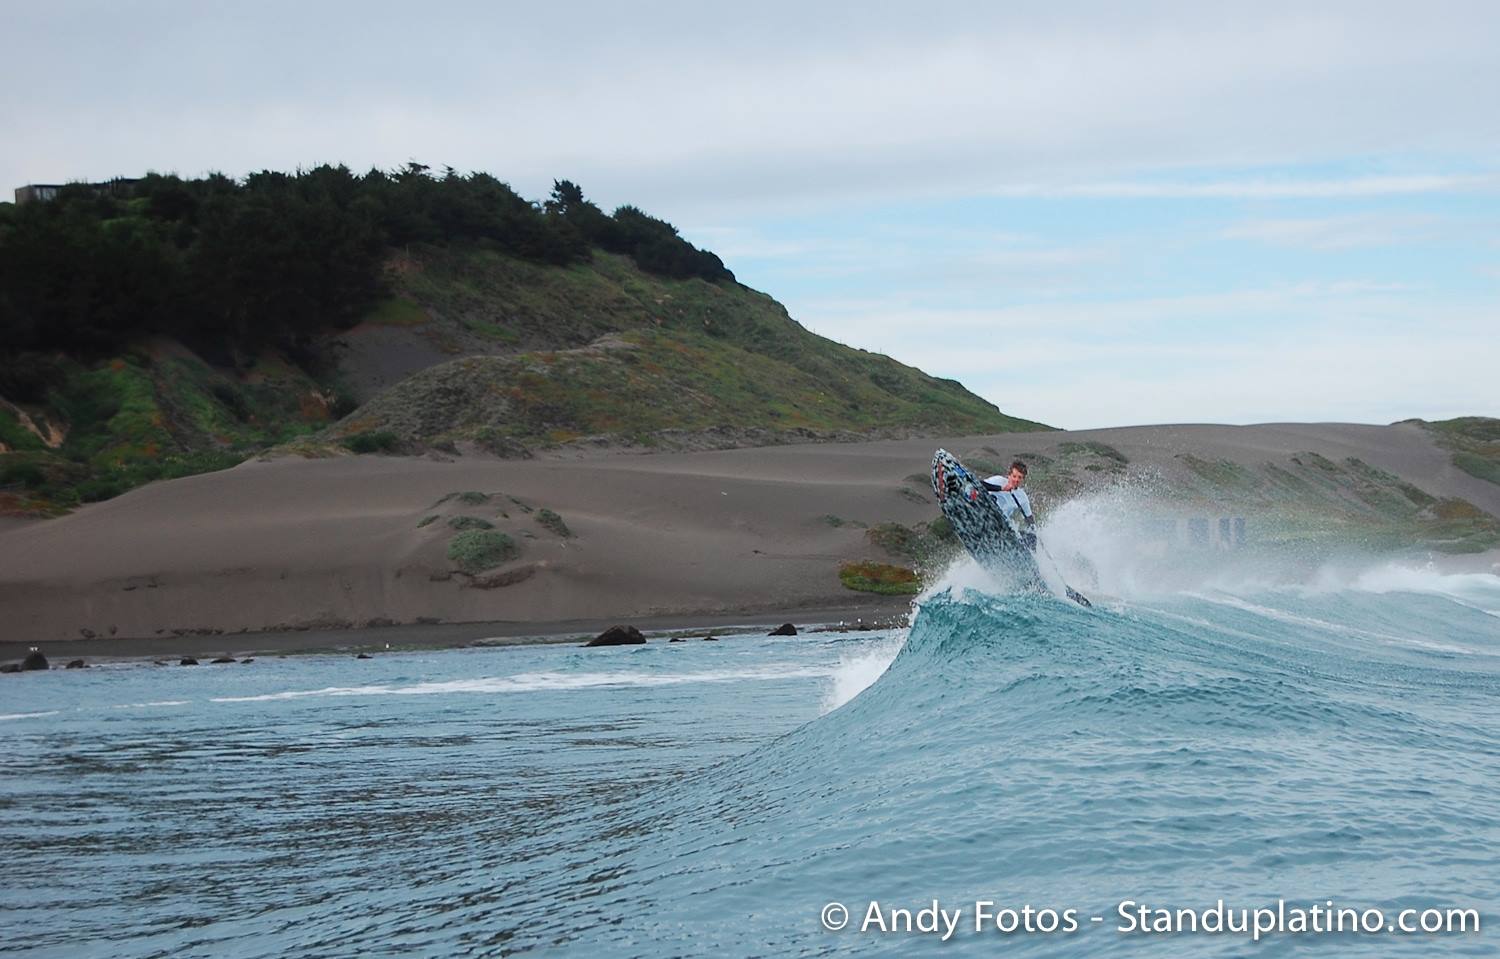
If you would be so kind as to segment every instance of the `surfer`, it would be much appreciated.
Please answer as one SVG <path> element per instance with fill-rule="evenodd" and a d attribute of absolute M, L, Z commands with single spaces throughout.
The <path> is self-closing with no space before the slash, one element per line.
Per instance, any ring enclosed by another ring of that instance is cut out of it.
<path fill-rule="evenodd" d="M 1022 541 L 1031 551 L 1036 552 L 1037 538 L 1035 531 L 1035 521 L 1028 495 L 1023 487 L 1028 470 L 1024 462 L 1015 459 L 1011 464 L 1007 474 L 997 474 L 982 481 L 984 486 L 990 492 L 1005 518 L 1017 532 Z M 1025 520 L 1026 528 L 1022 530 L 1017 513 Z"/>

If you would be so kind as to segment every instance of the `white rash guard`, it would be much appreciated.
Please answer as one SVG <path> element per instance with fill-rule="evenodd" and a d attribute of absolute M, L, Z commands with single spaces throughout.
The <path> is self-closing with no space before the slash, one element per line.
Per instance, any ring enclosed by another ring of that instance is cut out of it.
<path fill-rule="evenodd" d="M 1011 491 L 1005 492 L 994 490 L 990 491 L 1000 509 L 1007 519 L 1014 523 L 1012 515 L 1018 508 L 1029 523 L 1034 523 L 1031 505 L 1024 487 L 1019 487 Z M 984 480 L 987 485 L 1002 486 L 1008 481 L 1008 477 L 1003 475 L 995 475 Z"/>

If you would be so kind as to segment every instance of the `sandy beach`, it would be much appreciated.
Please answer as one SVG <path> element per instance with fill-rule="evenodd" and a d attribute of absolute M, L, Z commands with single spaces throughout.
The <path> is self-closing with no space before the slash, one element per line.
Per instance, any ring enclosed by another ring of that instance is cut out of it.
<path fill-rule="evenodd" d="M 383 627 L 401 642 L 464 642 L 487 637 L 580 635 L 619 621 L 658 629 L 739 623 L 820 622 L 898 615 L 905 601 L 848 591 L 836 576 L 840 561 L 886 558 L 867 541 L 865 525 L 930 521 L 938 514 L 922 478 L 937 445 L 960 454 L 987 448 L 1004 456 L 1046 453 L 1067 442 L 1108 442 L 1138 467 L 1168 475 L 1181 470 L 1179 452 L 1251 465 L 1311 450 L 1333 459 L 1357 457 L 1439 496 L 1458 496 L 1500 515 L 1500 488 L 1465 474 L 1416 425 L 1271 424 L 1239 427 L 1188 425 L 653 454 L 611 453 L 522 461 L 483 457 L 360 457 L 251 461 L 234 469 L 148 486 L 58 519 L 0 528 L 0 604 L 6 612 L 2 651 L 6 659 L 42 642 L 55 653 L 133 655 L 330 646 L 343 630 Z M 481 518 L 516 537 L 521 556 L 489 576 L 455 573 L 446 553 L 457 517 Z M 544 507 L 560 516 L 570 535 L 561 535 L 536 520 Z M 470 491 L 485 494 L 470 504 L 447 496 Z"/>

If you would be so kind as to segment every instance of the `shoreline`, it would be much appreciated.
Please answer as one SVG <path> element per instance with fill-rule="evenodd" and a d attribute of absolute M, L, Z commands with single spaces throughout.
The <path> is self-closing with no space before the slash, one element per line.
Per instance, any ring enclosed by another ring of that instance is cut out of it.
<path fill-rule="evenodd" d="M 227 653 L 238 657 L 476 647 L 500 647 L 573 643 L 582 644 L 612 626 L 634 626 L 649 638 L 691 634 L 744 634 L 793 622 L 801 635 L 810 632 L 850 632 L 905 625 L 912 597 L 873 597 L 879 601 L 864 604 L 800 609 L 781 607 L 775 610 L 533 622 L 508 621 L 404 624 L 336 629 L 284 630 L 225 634 L 77 639 L 40 643 L 0 641 L 0 663 L 19 662 L 34 645 L 48 658 L 52 669 L 63 668 L 62 660 L 79 658 L 112 661 L 212 656 Z"/>
<path fill-rule="evenodd" d="M 1493 551 L 1470 554 L 1500 541 L 1500 486 L 1459 470 L 1426 430 L 1414 425 L 1273 424 L 1253 427 L 1179 426 L 781 446 L 684 453 L 606 454 L 574 461 L 378 456 L 248 462 L 232 469 L 154 483 L 50 521 L 0 528 L 0 656 L 20 657 L 32 645 L 62 657 L 350 647 L 372 643 L 433 644 L 593 634 L 614 623 L 714 628 L 745 623 L 881 615 L 898 602 L 849 591 L 840 572 L 846 562 L 917 565 L 918 539 L 940 515 L 927 471 L 935 445 L 980 464 L 1017 456 L 1052 465 L 1056 502 L 1043 505 L 1044 522 L 1081 497 L 1059 544 L 1085 557 L 1102 536 L 1102 556 L 1141 548 L 1135 519 L 1162 521 L 1151 549 L 1200 549 L 1203 563 L 1219 563 L 1223 544 L 1187 542 L 1188 523 L 1212 533 L 1229 515 L 1250 517 L 1249 545 L 1295 512 L 1308 519 L 1282 539 L 1300 557 L 1339 556 L 1335 536 L 1400 548 L 1445 538 L 1466 547 L 1436 560 L 1444 566 L 1499 571 Z M 1301 492 L 1266 498 L 1285 481 Z M 1455 514 L 1446 520 L 1431 511 L 1445 500 Z"/>

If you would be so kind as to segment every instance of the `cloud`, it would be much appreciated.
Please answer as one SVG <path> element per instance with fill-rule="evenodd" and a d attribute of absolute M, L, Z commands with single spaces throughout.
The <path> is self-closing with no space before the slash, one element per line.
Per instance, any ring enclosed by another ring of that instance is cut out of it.
<path fill-rule="evenodd" d="M 1009 413 L 1069 428 L 1155 422 L 1252 422 L 1311 419 L 1379 423 L 1416 415 L 1500 414 L 1490 384 L 1499 357 L 1492 332 L 1500 318 L 1500 302 L 1438 302 L 1395 285 L 1347 281 L 1122 301 L 1024 304 L 1011 307 L 943 310 L 888 302 L 829 301 L 807 310 L 810 325 L 822 334 L 894 355 L 935 375 L 956 378 Z"/>
<path fill-rule="evenodd" d="M 0 185 L 164 171 L 243 173 L 335 162 L 391 169 L 411 159 L 494 173 L 531 198 L 570 177 L 604 208 L 631 202 L 670 220 L 817 331 L 964 379 L 1028 417 L 1075 426 L 1143 419 L 1385 418 L 1475 405 L 1497 362 L 1482 214 L 1500 197 L 1500 117 L 1482 91 L 1500 89 L 1500 7 L 1488 2 L 1341 2 L 997 4 L 767 1 L 749 10 L 675 0 L 643 5 L 568 0 L 533 6 L 460 0 L 420 10 L 383 0 L 198 5 L 167 0 L 115 5 L 65 1 L 8 10 L 9 49 L 0 64 Z M 1428 256 L 1381 256 L 1380 246 L 1418 242 L 1451 223 L 1467 223 L 1468 244 Z M 1335 258 L 1277 255 L 1279 249 L 1362 251 Z"/>
<path fill-rule="evenodd" d="M 1472 330 L 1463 334 L 1414 339 L 1404 336 L 1305 336 L 1293 344 L 1269 342 L 1233 345 L 1210 343 L 1155 347 L 1092 346 L 1071 340 L 1054 341 L 1048 369 L 1002 363 L 987 364 L 967 350 L 964 384 L 999 405 L 1004 412 L 1071 428 L 1171 422 L 1239 423 L 1316 420 L 1385 423 L 1413 416 L 1500 415 L 1489 380 L 1495 357 L 1489 336 Z M 930 369 L 942 369 L 944 357 L 914 349 L 912 360 Z M 1040 357 L 1049 355 L 1044 342 L 1034 352 Z M 1071 371 L 1056 369 L 1063 362 L 1073 364 Z"/>
<path fill-rule="evenodd" d="M 1338 317 L 1364 324 L 1407 323 L 1422 304 L 1404 284 L 1359 280 L 1309 282 L 1195 294 L 1093 300 L 1077 299 L 957 308 L 937 308 L 909 300 L 864 301 L 839 299 L 797 301 L 794 315 L 828 335 L 858 332 L 863 338 L 916 330 L 941 330 L 957 336 L 972 331 L 1047 330 L 1073 337 L 1092 337 L 1116 331 L 1138 336 L 1147 331 L 1166 330 L 1179 337 L 1185 327 L 1218 339 L 1238 340 L 1231 323 L 1246 331 L 1278 329 L 1314 312 L 1324 324 Z M 868 301 L 879 305 L 876 309 L 863 308 Z"/>
<path fill-rule="evenodd" d="M 606 205 L 634 201 L 672 219 L 704 221 L 701 212 L 817 208 L 874 198 L 960 196 L 988 190 L 1013 195 L 1252 197 L 1365 196 L 1482 188 L 1482 177 L 1430 170 L 1299 181 L 1168 182 L 1158 174 L 1189 168 L 1301 163 L 1380 154 L 1492 156 L 1500 146 L 1500 114 L 1474 91 L 1500 88 L 1500 60 L 1491 53 L 1500 11 L 1487 4 L 1138 4 L 1126 12 L 1106 3 L 1071 5 L 1065 14 L 1040 7 L 955 2 L 920 11 L 895 4 L 764 3 L 752 14 L 674 2 L 627 9 L 616 4 L 564 2 L 540 8 L 460 2 L 420 12 L 391 3 L 267 3 L 251 9 L 211 5 L 62 3 L 18 8 L 7 21 L 13 43 L 0 72 L 0 108 L 10 150 L 0 157 L 0 181 L 101 178 L 153 169 L 245 171 L 321 162 L 392 168 L 410 158 L 493 172 L 535 197 L 557 176 L 574 178 Z"/>
<path fill-rule="evenodd" d="M 1179 181 L 1175 182 L 1127 181 L 1047 185 L 1027 184 L 999 187 L 989 191 L 992 195 L 1019 197 L 1074 197 L 1124 199 L 1325 199 L 1395 196 L 1430 193 L 1493 191 L 1500 187 L 1500 177 L 1485 175 L 1410 174 L 1316 179 L 1275 179 L 1255 178 L 1206 182 Z"/>
<path fill-rule="evenodd" d="M 1438 228 L 1445 222 L 1438 217 L 1422 214 L 1395 214 L 1374 213 L 1320 218 L 1288 218 L 1249 220 L 1230 226 L 1222 235 L 1228 239 L 1249 240 L 1273 245 L 1312 250 L 1327 251 L 1392 245 L 1424 241 L 1439 237 Z"/>

